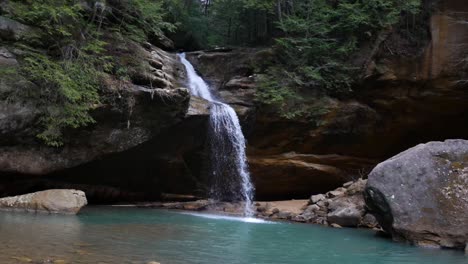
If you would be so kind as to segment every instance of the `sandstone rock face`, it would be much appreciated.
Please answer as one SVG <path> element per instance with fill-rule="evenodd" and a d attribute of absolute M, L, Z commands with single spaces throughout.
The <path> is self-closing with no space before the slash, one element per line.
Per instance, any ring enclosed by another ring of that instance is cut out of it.
<path fill-rule="evenodd" d="M 69 214 L 77 214 L 81 208 L 87 204 L 87 200 L 84 192 L 77 190 L 55 189 L 53 190 L 49 190 L 28 194 L 11 197 L 1 198 L 0 201 L 0 210 L 33 212 L 46 213 Z"/>
<path fill-rule="evenodd" d="M 374 161 L 346 156 L 334 155 L 308 155 L 293 153 L 287 153 L 282 155 L 260 156 L 255 156 L 251 154 L 249 158 L 249 164 L 256 190 L 256 195 L 260 197 L 273 199 L 282 198 L 309 197 L 311 192 L 326 192 L 340 185 L 344 182 L 350 181 L 355 174 L 359 169 L 372 166 Z"/>
<path fill-rule="evenodd" d="M 365 192 L 366 204 L 382 226 L 396 240 L 408 241 L 418 245 L 427 246 L 436 246 L 463 249 L 468 240 L 468 140 L 448 140 L 444 142 L 432 142 L 419 145 L 395 156 L 381 163 L 369 174 L 369 178 Z"/>

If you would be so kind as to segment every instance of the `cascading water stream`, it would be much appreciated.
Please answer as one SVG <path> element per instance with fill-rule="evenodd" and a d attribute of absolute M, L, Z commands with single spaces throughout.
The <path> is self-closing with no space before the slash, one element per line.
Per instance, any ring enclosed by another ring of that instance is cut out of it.
<path fill-rule="evenodd" d="M 244 216 L 252 216 L 252 203 L 254 187 L 251 182 L 247 164 L 247 160 L 245 152 L 246 145 L 237 114 L 232 107 L 218 100 L 216 100 L 205 81 L 197 74 L 192 64 L 186 58 L 185 53 L 181 53 L 179 56 L 187 71 L 188 83 L 191 94 L 203 98 L 211 103 L 210 112 L 210 121 L 208 134 L 210 142 L 210 160 L 212 176 L 211 197 L 217 200 L 244 201 Z"/>

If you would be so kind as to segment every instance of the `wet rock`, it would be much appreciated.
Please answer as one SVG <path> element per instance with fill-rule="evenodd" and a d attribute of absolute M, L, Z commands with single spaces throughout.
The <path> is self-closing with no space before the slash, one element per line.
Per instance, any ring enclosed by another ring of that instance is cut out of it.
<path fill-rule="evenodd" d="M 327 214 L 327 221 L 331 223 L 337 224 L 341 226 L 348 227 L 354 227 L 358 226 L 361 220 L 361 211 L 360 211 L 355 207 L 345 207 L 343 208 L 339 208 Z"/>
<path fill-rule="evenodd" d="M 210 102 L 202 98 L 194 96 L 191 96 L 190 99 L 189 108 L 186 114 L 187 117 L 194 116 L 203 116 L 208 117 L 210 114 Z"/>
<path fill-rule="evenodd" d="M 278 220 L 279 219 L 291 219 L 293 216 L 294 215 L 290 212 L 284 211 L 286 212 L 281 211 L 277 213 Z"/>
<path fill-rule="evenodd" d="M 316 195 L 312 195 L 310 198 L 310 203 L 312 204 L 316 204 L 316 203 L 325 199 L 325 196 L 322 194 L 318 194 Z"/>
<path fill-rule="evenodd" d="M 381 225 L 396 241 L 408 241 L 418 245 L 446 247 L 463 249 L 468 241 L 468 193 L 468 140 L 447 140 L 443 142 L 430 142 L 426 144 L 421 144 L 397 155 L 381 163 L 370 173 L 365 192 L 366 205 Z"/>
<path fill-rule="evenodd" d="M 293 217 L 292 216 L 291 221 L 299 222 L 303 222 L 304 223 L 308 221 L 305 217 L 304 215 L 297 215 Z"/>
<path fill-rule="evenodd" d="M 317 205 L 320 207 L 325 207 L 329 204 L 326 204 L 325 200 L 320 200 L 322 201 L 317 202 Z"/>
<path fill-rule="evenodd" d="M 351 195 L 350 196 L 358 193 L 361 194 L 362 194 L 365 188 L 366 183 L 367 181 L 363 179 L 358 179 L 358 180 L 349 186 L 346 191 L 347 195 Z"/>
<path fill-rule="evenodd" d="M 314 204 L 309 206 L 308 206 L 306 210 L 312 212 L 314 212 L 320 210 L 320 207 L 318 205 Z"/>
<path fill-rule="evenodd" d="M 87 204 L 86 196 L 83 191 L 75 190 L 56 189 L 54 190 L 49 190 L 28 194 L 11 197 L 1 198 L 0 201 L 0 210 L 16 211 L 39 212 L 65 214 L 77 214 L 81 208 Z"/>
<path fill-rule="evenodd" d="M 370 228 L 374 228 L 378 226 L 378 223 L 376 218 L 371 214 L 366 214 L 361 220 L 360 226 L 362 226 Z"/>

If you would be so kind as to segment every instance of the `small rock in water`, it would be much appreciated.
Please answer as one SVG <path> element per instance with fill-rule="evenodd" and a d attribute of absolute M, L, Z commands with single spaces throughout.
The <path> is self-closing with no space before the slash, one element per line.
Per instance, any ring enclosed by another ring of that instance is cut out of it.
<path fill-rule="evenodd" d="M 376 219 L 373 215 L 369 214 L 366 214 L 363 218 L 362 216 L 361 225 L 371 228 L 375 228 L 374 227 L 378 226 L 378 223 Z"/>
<path fill-rule="evenodd" d="M 297 222 L 307 222 L 307 219 L 303 216 L 305 215 L 299 215 L 292 217 L 292 219 L 290 220 Z"/>
<path fill-rule="evenodd" d="M 280 212 L 278 208 L 274 208 L 272 211 L 272 214 L 278 214 Z"/>
<path fill-rule="evenodd" d="M 361 212 L 354 207 L 350 207 L 346 208 L 347 207 L 343 208 L 340 208 L 328 214 L 327 217 L 328 222 L 338 224 L 342 226 L 351 227 L 355 227 L 359 225 L 361 218 Z"/>
<path fill-rule="evenodd" d="M 334 228 L 341 228 L 343 227 L 335 223 L 332 223 L 330 226 Z"/>

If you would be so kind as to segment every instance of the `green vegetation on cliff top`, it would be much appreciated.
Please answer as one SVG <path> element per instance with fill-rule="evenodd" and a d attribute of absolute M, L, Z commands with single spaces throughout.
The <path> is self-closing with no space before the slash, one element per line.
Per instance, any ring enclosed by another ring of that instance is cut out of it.
<path fill-rule="evenodd" d="M 25 51 L 21 63 L 20 72 L 39 87 L 40 91 L 33 94 L 42 114 L 41 122 L 42 130 L 37 136 L 50 146 L 61 146 L 63 129 L 81 127 L 95 122 L 89 112 L 101 102 L 99 96 L 103 78 L 107 75 L 113 75 L 120 79 L 125 78 L 125 69 L 117 63 L 116 55 L 109 52 L 111 43 L 120 40 L 145 41 L 165 34 L 171 37 L 178 48 L 197 49 L 219 46 L 273 46 L 275 58 L 259 71 L 259 86 L 256 97 L 260 103 L 273 106 L 285 117 L 290 118 L 306 115 L 311 111 L 302 100 L 302 93 L 327 94 L 345 94 L 351 91 L 352 86 L 359 78 L 364 62 L 355 59 L 355 54 L 365 45 L 372 46 L 378 44 L 380 35 L 393 30 L 406 23 L 420 11 L 421 0 L 199 0 L 118 0 L 96 1 L 52 0 L 11 0 L 1 7 L 1 14 L 23 23 L 39 28 L 38 34 L 31 35 L 20 43 L 14 43 Z"/>

